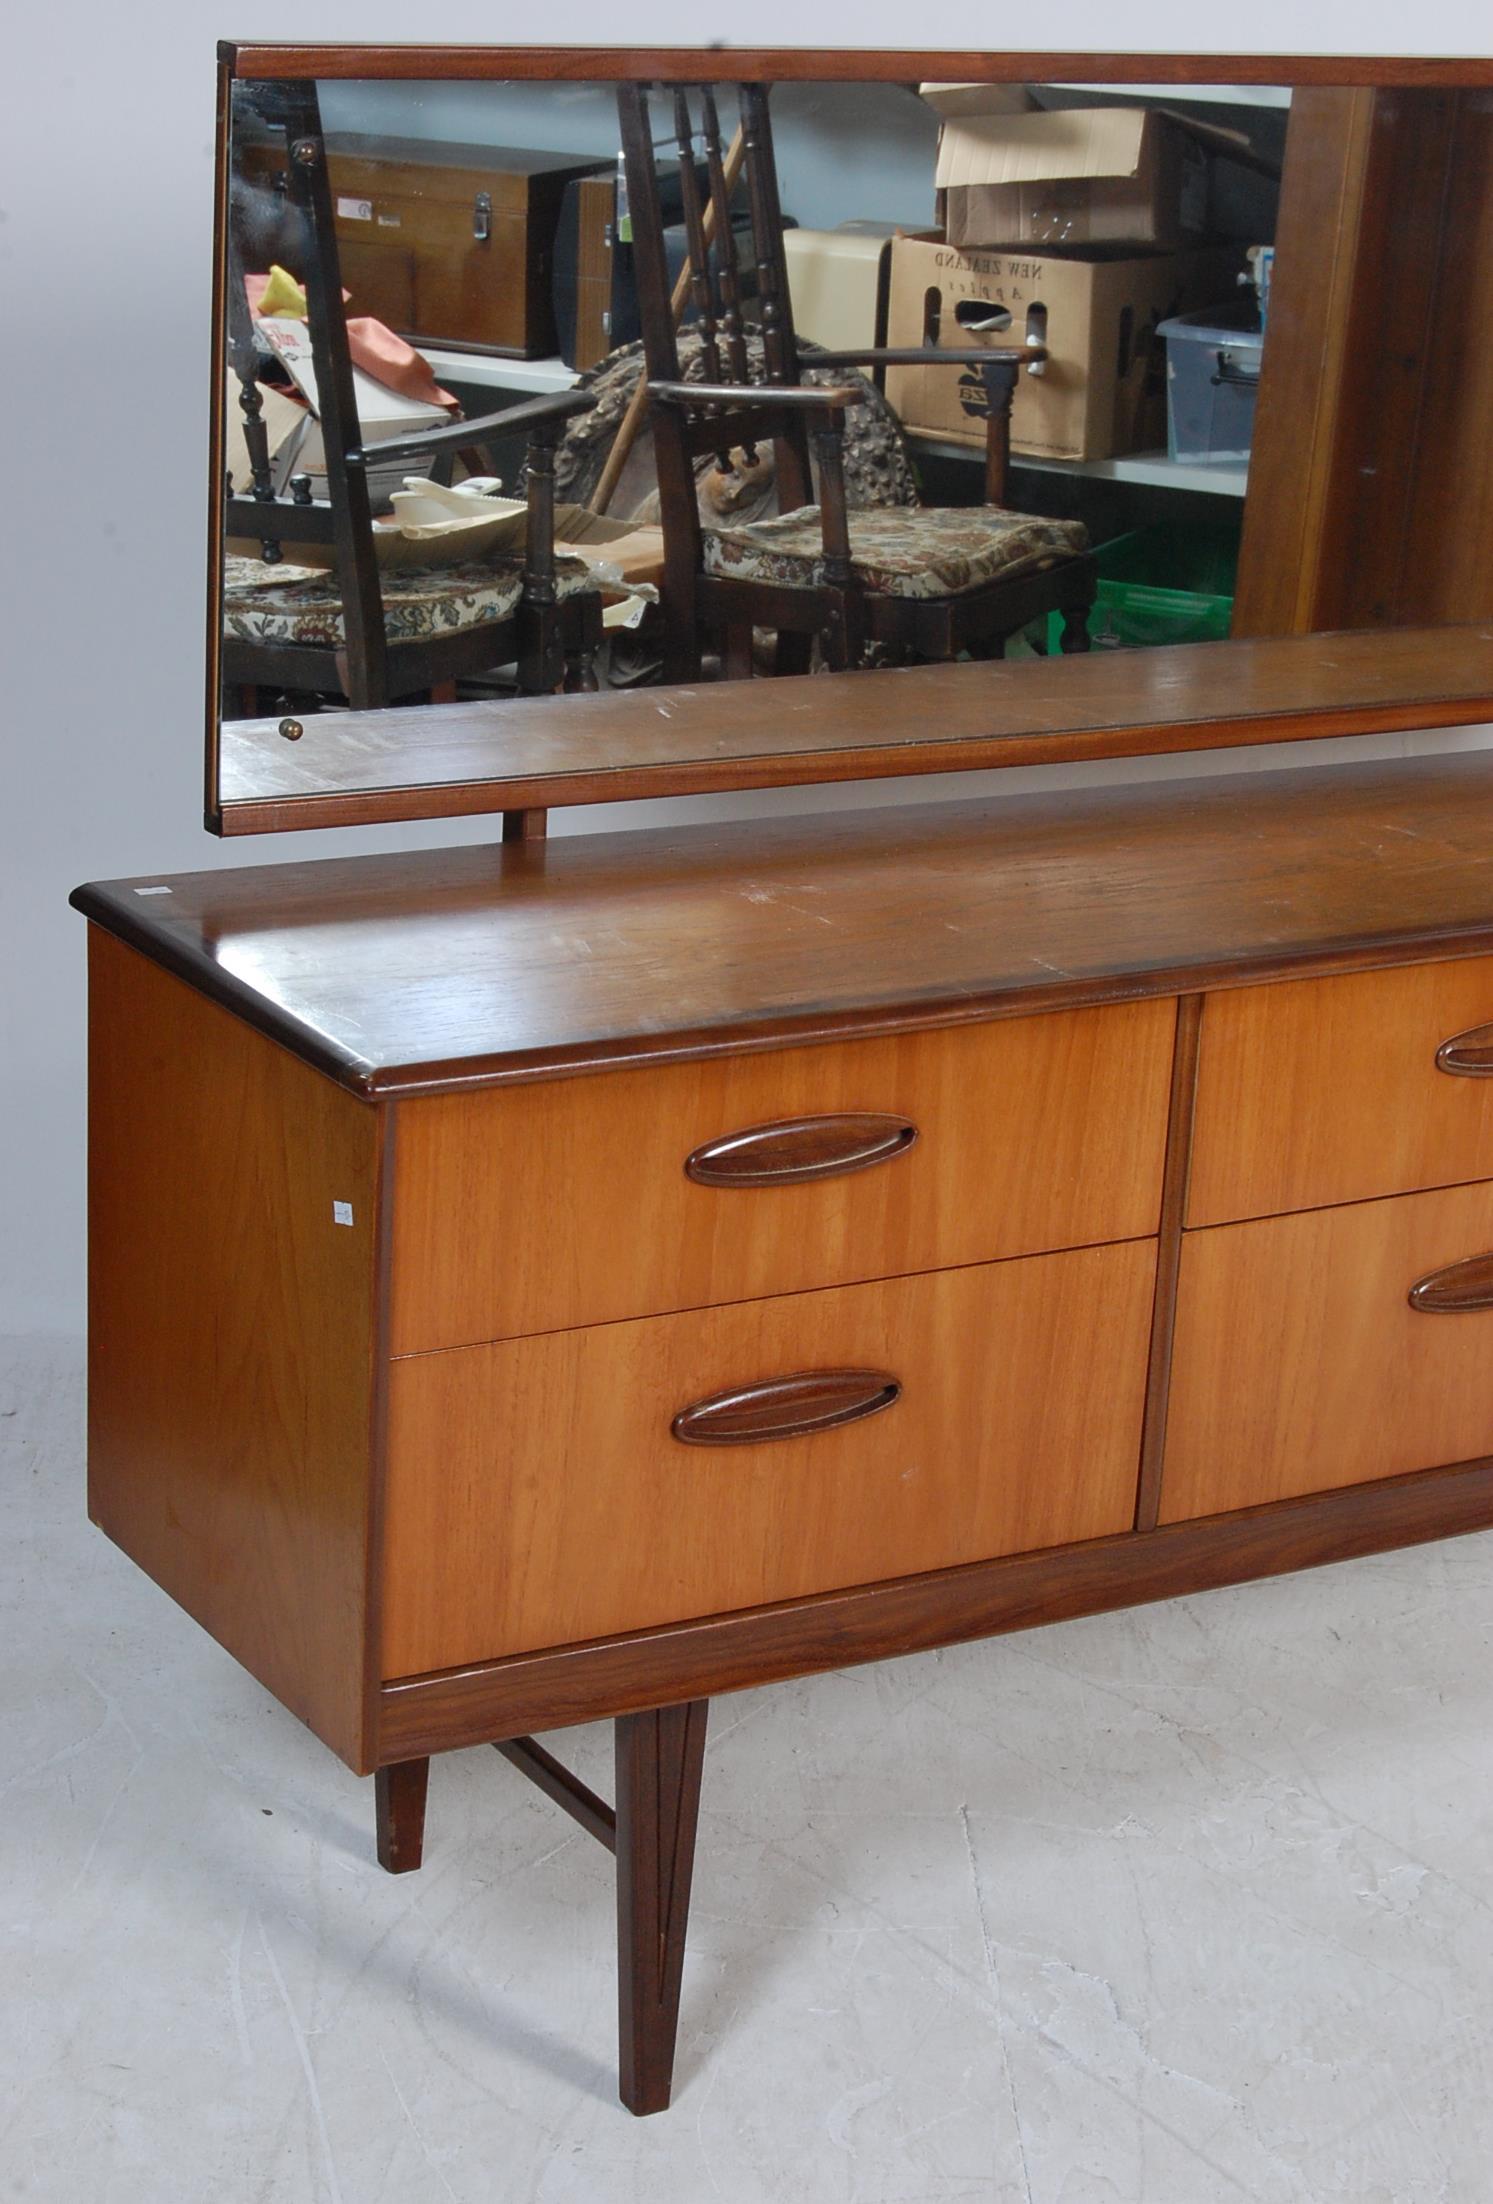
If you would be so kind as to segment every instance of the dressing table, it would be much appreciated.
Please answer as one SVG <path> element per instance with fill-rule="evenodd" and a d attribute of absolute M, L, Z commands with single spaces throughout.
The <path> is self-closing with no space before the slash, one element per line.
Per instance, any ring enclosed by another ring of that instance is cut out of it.
<path fill-rule="evenodd" d="M 90 922 L 90 1513 L 102 1529 L 376 1790 L 379 1858 L 394 1873 L 419 1868 L 429 1756 L 491 1743 L 617 1855 L 622 2100 L 637 2113 L 668 2105 L 709 1700 L 719 1693 L 1493 1525 L 1493 754 L 1148 781 L 785 818 L 548 837 L 541 807 L 581 799 L 1225 745 L 1493 718 L 1493 621 L 1473 616 L 1413 633 L 1277 638 L 1080 662 L 962 666 L 319 718 L 291 746 L 271 721 L 233 729 L 208 808 L 242 785 L 243 827 L 501 810 L 503 835 L 483 845 L 90 884 L 72 899 Z M 616 1721 L 616 1794 L 600 1800 L 532 1735 L 606 1717 Z M 682 73 L 679 57 L 584 55 L 576 74 Z M 1033 75 L 1025 59 L 957 56 L 945 73 Z"/>

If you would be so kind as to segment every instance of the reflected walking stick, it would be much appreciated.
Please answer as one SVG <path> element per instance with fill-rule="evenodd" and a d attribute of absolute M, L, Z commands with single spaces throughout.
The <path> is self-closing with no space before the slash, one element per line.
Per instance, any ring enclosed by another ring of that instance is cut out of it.
<path fill-rule="evenodd" d="M 647 367 L 640 374 L 591 502 L 591 509 L 600 514 L 606 513 L 647 411 Z M 726 151 L 723 174 L 726 198 L 732 192 L 739 177 L 744 154 L 744 136 L 738 126 Z M 675 283 L 671 305 L 676 328 L 680 323 L 690 298 L 692 268 L 688 261 Z M 715 199 L 703 211 L 704 242 L 709 243 L 715 230 Z"/>

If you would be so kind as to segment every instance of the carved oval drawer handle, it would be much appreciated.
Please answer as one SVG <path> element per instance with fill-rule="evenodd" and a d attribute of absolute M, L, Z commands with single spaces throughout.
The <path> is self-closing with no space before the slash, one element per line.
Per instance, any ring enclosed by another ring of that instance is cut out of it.
<path fill-rule="evenodd" d="M 1493 1024 L 1485 1024 L 1448 1039 L 1438 1048 L 1435 1060 L 1438 1069 L 1449 1074 L 1472 1077 L 1493 1077 Z"/>
<path fill-rule="evenodd" d="M 679 1411 L 671 1423 L 672 1436 L 684 1444 L 707 1446 L 752 1444 L 807 1435 L 855 1422 L 894 1406 L 902 1392 L 900 1381 L 885 1373 L 857 1368 L 797 1373 L 719 1393 Z"/>
<path fill-rule="evenodd" d="M 1408 1298 L 1412 1307 L 1426 1313 L 1465 1313 L 1493 1309 L 1493 1253 L 1469 1257 L 1427 1274 L 1411 1287 Z"/>
<path fill-rule="evenodd" d="M 864 1169 L 906 1153 L 918 1138 L 917 1127 L 906 1119 L 883 1113 L 836 1113 L 776 1121 L 715 1139 L 694 1150 L 685 1162 L 686 1175 L 698 1184 L 726 1188 L 749 1188 L 797 1183 Z"/>

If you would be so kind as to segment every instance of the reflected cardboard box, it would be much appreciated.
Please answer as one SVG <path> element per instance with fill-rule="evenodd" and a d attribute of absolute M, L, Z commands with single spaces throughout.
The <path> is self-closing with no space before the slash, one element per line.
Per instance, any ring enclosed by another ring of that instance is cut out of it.
<path fill-rule="evenodd" d="M 924 85 L 923 97 L 941 116 L 936 172 L 940 219 L 948 242 L 962 249 L 1017 249 L 1069 252 L 1100 247 L 1169 248 L 1202 240 L 1208 228 L 1211 163 L 1220 156 L 1250 159 L 1248 141 L 1242 134 L 1162 110 L 1128 106 L 1100 106 L 1018 112 L 991 100 L 1001 87 Z"/>
<path fill-rule="evenodd" d="M 887 343 L 898 348 L 932 343 L 972 355 L 968 373 L 945 367 L 890 368 L 886 395 L 908 430 L 982 449 L 985 439 L 986 394 L 972 359 L 983 340 L 966 325 L 987 318 L 990 305 L 1004 307 L 1012 316 L 1010 330 L 989 340 L 995 344 L 1045 343 L 1049 357 L 1040 374 L 1019 375 L 1012 411 L 1012 451 L 1046 459 L 1103 459 L 1166 446 L 1166 349 L 1156 330 L 1167 317 L 1235 296 L 1241 255 L 1230 247 L 1123 257 L 959 250 L 936 238 L 900 237 L 893 243 Z"/>

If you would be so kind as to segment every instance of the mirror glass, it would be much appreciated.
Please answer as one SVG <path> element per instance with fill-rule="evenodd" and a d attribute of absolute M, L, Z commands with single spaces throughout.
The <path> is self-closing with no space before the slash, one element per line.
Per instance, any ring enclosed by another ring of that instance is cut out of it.
<path fill-rule="evenodd" d="M 686 380 L 769 375 L 775 289 L 785 285 L 803 380 L 848 391 L 839 444 L 853 556 L 889 565 L 903 601 L 961 584 L 986 549 L 994 490 L 1010 610 L 998 632 L 944 632 L 917 613 L 847 645 L 872 667 L 950 658 L 1047 662 L 1054 685 L 1162 647 L 1329 629 L 1453 626 L 1493 615 L 1489 563 L 1466 552 L 1491 519 L 1488 347 L 1493 231 L 1493 116 L 1487 91 L 1326 85 L 857 82 L 849 56 L 843 79 L 766 86 L 777 209 L 753 194 L 738 85 L 652 93 L 652 202 L 622 163 L 628 85 L 577 81 L 237 80 L 227 85 L 218 452 L 223 555 L 211 615 L 221 736 L 208 803 L 222 829 L 299 821 L 273 808 L 324 785 L 357 795 L 435 789 L 472 777 L 472 743 L 503 747 L 504 713 L 559 691 L 646 692 L 676 671 L 660 597 L 687 531 L 661 488 L 658 419 L 645 401 L 644 319 L 663 270 Z M 778 654 L 772 585 L 824 577 L 821 526 L 766 542 L 750 533 L 790 504 L 792 454 L 736 416 L 695 460 L 704 570 L 767 583 L 746 624 L 699 629 L 703 681 L 843 664 L 846 641 L 821 624 Z M 706 293 L 689 279 L 689 249 L 725 215 L 733 238 Z M 997 482 L 989 417 L 1005 403 L 989 362 L 1009 368 L 1009 455 Z M 950 359 L 815 368 L 821 352 L 951 354 Z M 1078 611 L 1053 576 L 1079 555 L 1089 581 Z M 811 495 L 826 504 L 821 443 L 813 439 Z M 950 516 L 933 544 L 910 515 Z M 567 416 L 548 402 L 570 392 L 590 402 Z"/>

